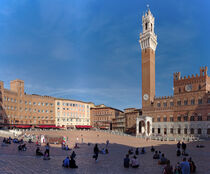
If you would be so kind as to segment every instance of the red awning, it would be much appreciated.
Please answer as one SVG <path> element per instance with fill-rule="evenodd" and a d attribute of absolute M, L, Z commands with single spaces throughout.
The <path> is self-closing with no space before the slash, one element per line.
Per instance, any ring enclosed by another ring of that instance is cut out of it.
<path fill-rule="evenodd" d="M 52 125 L 38 125 L 34 127 L 39 128 L 64 128 L 64 126 L 60 126 Z"/>
<path fill-rule="evenodd" d="M 54 125 L 36 125 L 38 126 L 34 126 L 37 128 L 58 128 Z"/>
<path fill-rule="evenodd" d="M 88 128 L 88 129 L 92 128 L 92 126 L 86 125 L 77 125 L 74 127 L 79 128 Z"/>
<path fill-rule="evenodd" d="M 33 126 L 29 125 L 13 125 L 14 127 L 19 128 L 31 128 Z"/>

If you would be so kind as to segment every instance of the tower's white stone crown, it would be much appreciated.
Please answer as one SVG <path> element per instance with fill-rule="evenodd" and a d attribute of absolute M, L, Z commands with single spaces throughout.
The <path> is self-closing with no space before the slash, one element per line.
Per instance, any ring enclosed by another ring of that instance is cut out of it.
<path fill-rule="evenodd" d="M 148 48 L 150 48 L 155 51 L 156 50 L 157 42 L 157 37 L 154 32 L 154 18 L 152 14 L 149 9 L 148 9 L 146 13 L 142 16 L 142 25 L 143 31 L 144 32 L 140 33 L 140 42 L 139 40 L 141 47 L 142 50 Z"/>

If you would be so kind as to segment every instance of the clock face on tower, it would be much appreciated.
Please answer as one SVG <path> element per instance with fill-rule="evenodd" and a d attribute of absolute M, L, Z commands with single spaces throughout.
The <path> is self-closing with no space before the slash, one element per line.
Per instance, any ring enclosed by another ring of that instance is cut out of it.
<path fill-rule="evenodd" d="M 144 94 L 143 98 L 146 102 L 149 98 L 149 95 L 148 94 Z"/>
<path fill-rule="evenodd" d="M 188 92 L 192 91 L 192 84 L 189 84 L 185 86 L 185 90 Z"/>

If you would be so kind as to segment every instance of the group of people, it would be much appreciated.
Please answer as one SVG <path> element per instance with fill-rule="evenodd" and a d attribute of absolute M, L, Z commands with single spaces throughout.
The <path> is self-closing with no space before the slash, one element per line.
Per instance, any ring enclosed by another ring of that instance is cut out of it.
<path fill-rule="evenodd" d="M 133 156 L 131 160 L 130 161 L 129 154 L 126 154 L 126 157 L 124 159 L 124 166 L 125 168 L 129 168 L 131 166 L 133 168 L 138 168 L 139 166 L 139 161 L 136 156 L 136 155 Z"/>
<path fill-rule="evenodd" d="M 163 174 L 187 174 L 194 173 L 196 171 L 196 167 L 194 162 L 193 162 L 192 158 L 189 158 L 188 161 L 187 161 L 186 157 L 184 157 L 182 162 L 180 163 L 178 162 L 175 167 L 173 171 L 173 168 L 171 164 L 170 165 L 170 160 L 169 160 L 165 157 L 164 153 L 160 153 L 162 152 L 160 151 L 155 150 L 153 146 L 151 148 L 151 152 L 154 152 L 153 159 L 159 159 L 158 164 L 161 165 L 166 165 L 163 170 Z M 177 147 L 180 151 L 180 154 L 176 156 L 180 156 L 181 155 L 181 151 L 180 149 L 182 146 L 182 154 L 183 156 L 187 156 L 186 149 L 186 145 L 183 141 L 182 144 L 179 142 L 177 143 Z"/>
<path fill-rule="evenodd" d="M 11 137 L 7 138 L 4 137 L 3 142 L 3 144 L 11 144 L 11 139 L 12 141 Z"/>
<path fill-rule="evenodd" d="M 44 156 L 43 160 L 44 159 L 45 160 L 49 160 L 50 158 L 50 147 L 48 142 L 45 147 L 45 152 L 44 153 L 41 151 L 39 146 L 37 146 L 36 152 L 36 156 Z"/>
<path fill-rule="evenodd" d="M 63 167 L 70 168 L 78 168 L 77 164 L 76 166 L 75 156 L 76 158 L 76 153 L 73 151 L 71 155 L 70 156 L 70 157 L 67 156 L 63 161 Z"/>
<path fill-rule="evenodd" d="M 99 144 L 95 144 L 93 151 L 94 155 L 93 153 L 93 157 L 97 163 L 98 159 L 99 152 L 101 154 L 108 154 L 109 153 L 108 149 L 109 143 L 109 139 L 108 141 L 107 139 L 105 148 L 102 148 L 102 150 L 99 150 L 98 145 Z"/>
<path fill-rule="evenodd" d="M 177 143 L 177 148 L 176 155 L 179 156 L 183 155 L 184 156 L 188 156 L 188 154 L 186 152 L 187 145 L 183 142 L 181 144 L 180 141 Z M 181 153 L 181 149 L 182 147 L 182 151 Z"/>
<path fill-rule="evenodd" d="M 21 151 L 26 151 L 27 149 L 26 144 L 21 144 L 18 146 L 18 150 Z"/>
<path fill-rule="evenodd" d="M 128 150 L 128 154 L 126 154 L 126 157 L 124 159 L 124 166 L 125 168 L 129 168 L 131 166 L 133 168 L 138 168 L 139 166 L 139 161 L 137 157 L 139 154 L 139 153 L 141 154 L 145 154 L 146 152 L 145 148 L 143 147 L 140 151 L 138 147 L 137 149 L 136 147 L 135 154 L 134 153 L 133 148 L 131 148 Z M 129 155 L 133 155 L 133 156 L 130 160 Z"/>
<path fill-rule="evenodd" d="M 68 147 L 69 146 L 64 143 L 62 143 L 62 148 L 61 146 L 62 150 L 68 150 L 66 151 L 70 150 L 72 150 Z"/>
<path fill-rule="evenodd" d="M 13 141 L 13 143 L 18 143 L 22 144 L 23 143 L 23 139 L 19 140 L 16 138 L 14 138 Z"/>
<path fill-rule="evenodd" d="M 186 157 L 184 157 L 181 163 L 178 162 L 175 167 L 173 171 L 173 167 L 170 164 L 170 160 L 168 160 L 166 166 L 164 167 L 163 174 L 188 174 L 195 173 L 196 169 L 195 163 L 193 162 L 191 158 L 190 157 L 187 161 Z"/>

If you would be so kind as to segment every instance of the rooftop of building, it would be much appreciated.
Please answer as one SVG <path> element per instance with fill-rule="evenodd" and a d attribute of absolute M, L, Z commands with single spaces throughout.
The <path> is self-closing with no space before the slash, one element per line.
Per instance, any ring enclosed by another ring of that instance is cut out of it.
<path fill-rule="evenodd" d="M 60 98 L 55 98 L 55 100 L 66 101 L 72 102 L 70 101 L 75 102 L 79 102 L 87 104 L 95 104 L 92 102 L 86 102 L 79 100 L 70 99 Z"/>
<path fill-rule="evenodd" d="M 106 106 L 104 107 L 95 107 L 91 108 L 91 110 L 96 109 L 94 110 L 106 109 L 110 109 L 124 113 L 124 112 L 118 109 L 111 107 Z"/>

